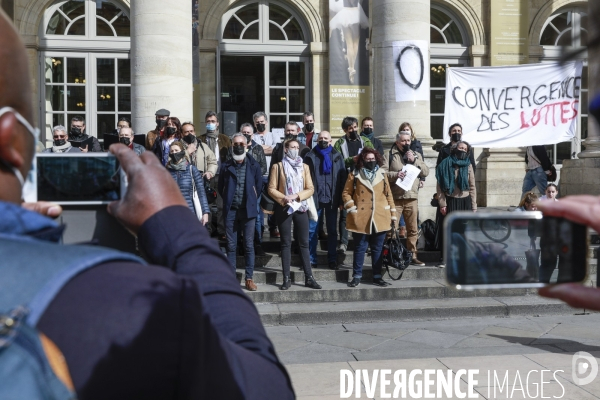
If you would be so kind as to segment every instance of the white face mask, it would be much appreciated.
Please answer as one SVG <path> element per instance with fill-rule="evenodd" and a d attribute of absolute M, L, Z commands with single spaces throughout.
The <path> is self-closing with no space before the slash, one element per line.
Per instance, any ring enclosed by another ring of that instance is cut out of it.
<path fill-rule="evenodd" d="M 29 173 L 26 182 L 19 169 L 0 159 L 0 161 L 10 169 L 19 181 L 22 188 L 22 198 L 27 201 L 33 189 L 33 178 L 37 172 L 36 171 L 36 162 L 35 151 L 36 145 L 39 140 L 40 132 L 38 128 L 34 128 L 20 113 L 11 107 L 6 107 L 0 108 L 0 117 L 6 113 L 9 112 L 13 113 L 18 121 L 34 136 L 34 155 Z"/>
<path fill-rule="evenodd" d="M 402 134 L 406 134 L 410 135 L 412 134 L 410 130 L 402 130 L 401 132 Z"/>

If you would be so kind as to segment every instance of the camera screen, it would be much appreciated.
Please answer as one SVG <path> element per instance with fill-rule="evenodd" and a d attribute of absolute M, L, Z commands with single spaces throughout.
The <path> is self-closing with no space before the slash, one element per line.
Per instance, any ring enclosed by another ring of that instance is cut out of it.
<path fill-rule="evenodd" d="M 554 283 L 577 282 L 583 280 L 586 274 L 587 244 L 587 227 L 563 219 L 546 217 L 541 219 L 509 219 L 501 218 L 477 219 L 461 218 L 453 221 L 446 232 L 448 244 L 446 251 L 448 281 L 462 285 L 522 284 L 539 283 Z"/>
<path fill-rule="evenodd" d="M 69 202 L 109 202 L 120 199 L 120 186 L 119 165 L 116 157 L 74 157 L 55 156 L 51 157 L 37 157 L 37 194 L 38 200 L 62 203 Z"/>

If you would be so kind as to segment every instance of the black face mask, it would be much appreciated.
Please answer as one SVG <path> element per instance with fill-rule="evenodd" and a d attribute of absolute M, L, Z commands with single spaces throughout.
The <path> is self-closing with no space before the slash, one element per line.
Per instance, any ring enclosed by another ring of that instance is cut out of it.
<path fill-rule="evenodd" d="M 169 154 L 169 156 L 173 164 L 178 164 L 185 156 L 185 151 L 181 151 L 177 153 L 173 153 Z"/>
<path fill-rule="evenodd" d="M 377 164 L 377 162 L 375 161 L 365 161 L 364 163 L 364 167 L 369 170 L 374 170 Z"/>
<path fill-rule="evenodd" d="M 233 149 L 233 154 L 239 156 L 244 154 L 245 153 L 245 149 L 243 145 L 235 145 L 231 148 Z"/>
<path fill-rule="evenodd" d="M 131 142 L 130 138 L 126 137 L 120 137 L 119 140 L 119 142 L 127 146 L 129 146 Z"/>
<path fill-rule="evenodd" d="M 177 130 L 175 127 L 169 127 L 165 128 L 165 133 L 167 137 L 172 136 L 176 134 Z"/>
<path fill-rule="evenodd" d="M 462 134 L 455 133 L 451 135 L 451 140 L 452 142 L 456 142 L 460 141 Z"/>
<path fill-rule="evenodd" d="M 252 135 L 243 135 L 246 137 L 248 144 L 251 144 L 252 140 Z"/>
<path fill-rule="evenodd" d="M 349 134 L 349 139 L 353 141 L 358 139 L 358 136 L 356 132 L 352 132 L 350 133 Z"/>
<path fill-rule="evenodd" d="M 305 131 L 308 132 L 313 132 L 314 130 L 314 123 L 307 123 L 305 126 Z"/>
<path fill-rule="evenodd" d="M 66 140 L 64 139 L 58 139 L 53 141 L 54 146 L 58 147 L 63 146 L 66 144 Z"/>
<path fill-rule="evenodd" d="M 406 144 L 402 146 L 402 151 L 405 153 L 409 151 L 410 149 L 410 145 Z"/>
<path fill-rule="evenodd" d="M 297 135 L 287 134 L 285 136 L 285 140 L 293 140 L 291 139 L 295 140 L 297 139 Z"/>
<path fill-rule="evenodd" d="M 196 137 L 192 134 L 191 134 L 183 137 L 183 141 L 190 145 L 196 142 Z"/>
<path fill-rule="evenodd" d="M 373 132 L 373 128 L 367 127 L 369 128 L 364 128 L 363 130 L 363 134 L 367 136 L 371 135 Z"/>
<path fill-rule="evenodd" d="M 323 149 L 325 149 L 329 147 L 329 142 L 327 141 L 322 140 L 318 142 L 319 147 Z"/>
<path fill-rule="evenodd" d="M 266 124 L 258 123 L 260 124 L 256 124 L 257 131 L 261 133 L 265 132 L 266 128 Z"/>
<path fill-rule="evenodd" d="M 463 151 L 456 151 L 455 155 L 457 159 L 462 160 L 466 160 L 468 157 L 468 153 Z"/>
<path fill-rule="evenodd" d="M 158 129 L 162 129 L 166 124 L 167 121 L 166 120 L 162 120 L 157 118 L 156 120 L 156 124 Z"/>
<path fill-rule="evenodd" d="M 76 127 L 72 127 L 70 133 L 71 135 L 75 137 L 78 137 L 82 136 L 82 130 L 80 128 Z"/>

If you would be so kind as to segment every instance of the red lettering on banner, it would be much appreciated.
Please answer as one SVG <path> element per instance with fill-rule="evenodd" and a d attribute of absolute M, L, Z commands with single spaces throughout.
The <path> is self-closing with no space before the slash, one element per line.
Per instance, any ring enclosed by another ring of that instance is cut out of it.
<path fill-rule="evenodd" d="M 560 124 L 566 124 L 578 117 L 578 111 L 576 107 L 580 100 L 574 100 L 572 101 L 565 101 L 547 104 L 537 109 L 533 109 L 531 116 L 527 115 L 525 111 L 521 111 L 521 129 L 523 129 L 537 126 L 542 120 L 542 114 L 545 113 L 543 120 L 543 125 L 548 125 L 557 126 L 558 117 L 560 117 Z"/>

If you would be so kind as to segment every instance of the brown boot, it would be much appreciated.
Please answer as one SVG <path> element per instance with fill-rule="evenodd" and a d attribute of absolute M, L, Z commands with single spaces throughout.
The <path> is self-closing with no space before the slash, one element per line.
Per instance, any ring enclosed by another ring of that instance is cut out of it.
<path fill-rule="evenodd" d="M 399 236 L 402 238 L 406 238 L 407 236 L 407 231 L 405 226 L 401 226 L 399 229 Z"/>
<path fill-rule="evenodd" d="M 257 286 L 253 281 L 252 279 L 246 279 L 245 284 L 245 288 L 249 291 L 257 291 Z"/>

